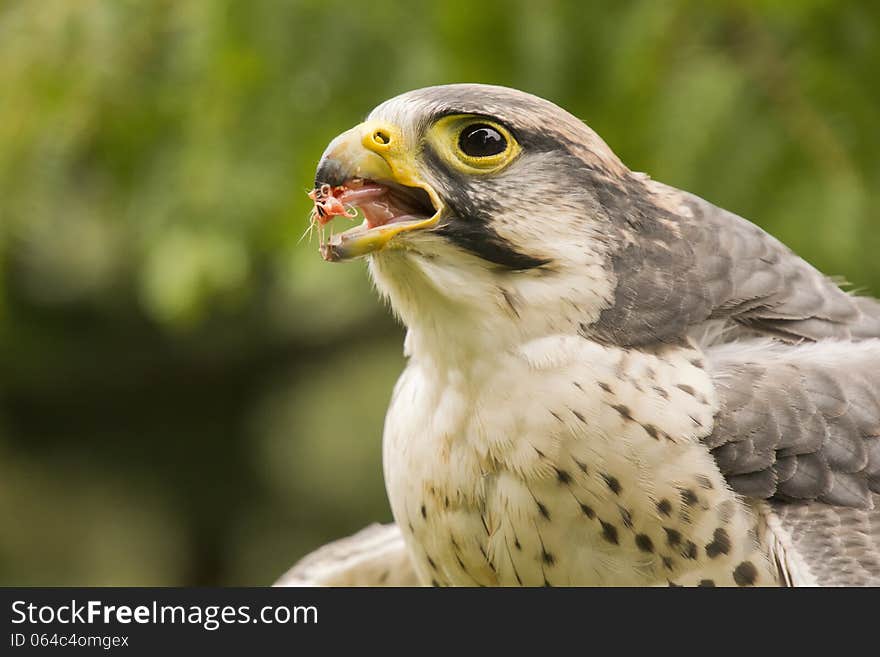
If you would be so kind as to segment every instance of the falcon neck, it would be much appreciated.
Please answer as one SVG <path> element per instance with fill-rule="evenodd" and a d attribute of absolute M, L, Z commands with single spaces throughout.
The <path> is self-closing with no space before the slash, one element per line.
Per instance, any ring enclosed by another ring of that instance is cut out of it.
<path fill-rule="evenodd" d="M 429 360 L 438 367 L 466 371 L 516 350 L 529 341 L 551 335 L 577 335 L 580 324 L 597 315 L 603 302 L 602 291 L 585 283 L 584 272 L 501 272 L 476 258 L 427 258 L 404 252 L 390 252 L 370 259 L 370 271 L 378 289 L 408 329 L 406 348 L 407 356 L 420 360 Z"/>

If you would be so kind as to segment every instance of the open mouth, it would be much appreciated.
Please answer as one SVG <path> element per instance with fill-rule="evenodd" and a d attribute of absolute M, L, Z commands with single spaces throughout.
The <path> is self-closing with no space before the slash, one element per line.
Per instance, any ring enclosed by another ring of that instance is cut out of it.
<path fill-rule="evenodd" d="M 308 194 L 314 203 L 312 222 L 322 227 L 339 216 L 355 219 L 363 216 L 362 223 L 321 243 L 321 253 L 326 260 L 334 261 L 358 256 L 381 247 L 396 234 L 410 230 L 432 226 L 440 210 L 432 200 L 432 196 L 427 190 L 417 187 L 410 187 L 391 182 L 380 183 L 367 179 L 353 178 L 337 186 L 321 184 Z"/>

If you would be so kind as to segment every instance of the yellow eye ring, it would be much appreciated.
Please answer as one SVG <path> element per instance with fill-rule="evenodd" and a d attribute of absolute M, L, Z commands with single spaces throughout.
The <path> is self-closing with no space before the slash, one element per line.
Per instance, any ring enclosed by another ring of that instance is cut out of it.
<path fill-rule="evenodd" d="M 500 170 L 512 162 L 519 153 L 520 148 L 514 137 L 506 127 L 490 119 L 474 115 L 454 115 L 441 118 L 433 128 L 435 146 L 446 155 L 450 163 L 471 173 L 492 173 Z"/>

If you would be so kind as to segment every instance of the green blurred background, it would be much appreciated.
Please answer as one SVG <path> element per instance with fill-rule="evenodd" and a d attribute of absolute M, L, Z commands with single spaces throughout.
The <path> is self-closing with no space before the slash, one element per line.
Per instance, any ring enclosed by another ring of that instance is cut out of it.
<path fill-rule="evenodd" d="M 880 290 L 880 4 L 806 0 L 787 2 L 370 2 L 243 0 L 6 0 L 0 6 L 0 584 L 268 584 L 308 549 L 390 515 L 380 476 L 381 422 L 393 382 L 402 366 L 401 332 L 372 293 L 362 264 L 324 265 L 312 244 L 297 242 L 306 225 L 310 178 L 324 145 L 383 99 L 412 88 L 444 82 L 479 81 L 514 86 L 548 97 L 589 122 L 631 167 L 704 196 L 761 224 L 819 266 L 877 294 Z"/>

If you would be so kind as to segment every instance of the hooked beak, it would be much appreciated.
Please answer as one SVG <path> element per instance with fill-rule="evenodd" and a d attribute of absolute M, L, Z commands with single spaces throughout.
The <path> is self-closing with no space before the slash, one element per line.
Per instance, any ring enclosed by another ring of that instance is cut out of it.
<path fill-rule="evenodd" d="M 393 245 L 392 238 L 403 233 L 431 228 L 438 224 L 444 205 L 433 189 L 421 179 L 415 167 L 414 149 L 406 143 L 401 130 L 392 124 L 379 121 L 367 121 L 341 134 L 330 143 L 320 160 L 315 179 L 315 190 L 310 195 L 315 201 L 319 216 L 329 221 L 336 212 L 328 216 L 321 208 L 319 190 L 342 202 L 336 205 L 341 208 L 343 203 L 358 208 L 366 218 L 361 225 L 336 235 L 320 246 L 322 255 L 326 261 L 342 261 L 372 253 Z"/>

